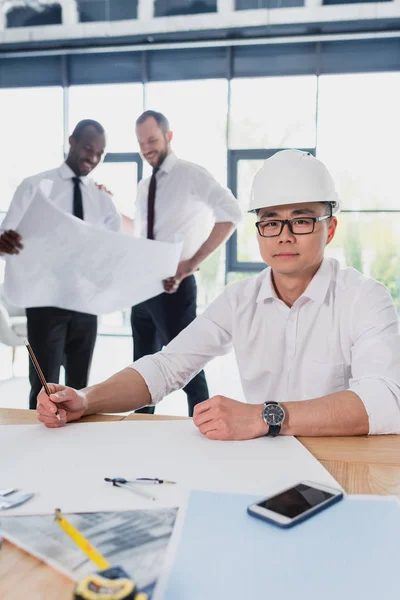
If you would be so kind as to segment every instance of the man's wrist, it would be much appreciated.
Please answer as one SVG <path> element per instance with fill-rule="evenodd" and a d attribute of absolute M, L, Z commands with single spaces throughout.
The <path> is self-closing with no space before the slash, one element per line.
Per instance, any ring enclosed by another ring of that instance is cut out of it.
<path fill-rule="evenodd" d="M 269 427 L 265 422 L 263 416 L 263 412 L 264 404 L 259 404 L 261 405 L 255 405 L 255 421 L 256 433 L 256 437 L 260 437 L 268 435 Z"/>
<path fill-rule="evenodd" d="M 89 404 L 88 393 L 90 392 L 90 388 L 89 387 L 81 390 L 80 391 L 81 396 L 83 405 L 84 415 L 92 414 L 89 411 Z"/>
<path fill-rule="evenodd" d="M 197 270 L 202 261 L 203 260 L 195 255 L 191 258 L 190 258 L 188 262 L 189 262 L 190 270 L 191 271 L 193 272 Z"/>
<path fill-rule="evenodd" d="M 280 403 L 283 408 L 285 412 L 285 419 L 282 425 L 280 434 L 288 435 L 292 435 L 294 434 L 290 431 L 291 413 L 291 406 L 292 402 L 288 403 Z"/>

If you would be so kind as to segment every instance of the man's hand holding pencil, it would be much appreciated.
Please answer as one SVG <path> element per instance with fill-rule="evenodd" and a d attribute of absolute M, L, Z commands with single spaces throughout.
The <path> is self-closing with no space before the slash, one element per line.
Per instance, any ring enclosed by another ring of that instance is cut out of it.
<path fill-rule="evenodd" d="M 53 428 L 60 427 L 71 421 L 77 420 L 83 416 L 87 407 L 87 400 L 83 391 L 76 390 L 62 385 L 47 383 L 51 395 L 49 397 L 43 388 L 38 396 L 37 407 L 38 420 L 43 423 L 46 427 Z M 59 420 L 56 416 L 58 410 Z"/>
<path fill-rule="evenodd" d="M 66 422 L 79 419 L 84 413 L 87 408 L 88 403 L 84 393 L 62 385 L 54 384 L 48 384 L 42 371 L 35 355 L 29 343 L 25 340 L 25 344 L 35 369 L 43 387 L 38 396 L 37 403 L 37 407 L 38 419 L 48 427 L 59 427 L 65 425 Z"/>

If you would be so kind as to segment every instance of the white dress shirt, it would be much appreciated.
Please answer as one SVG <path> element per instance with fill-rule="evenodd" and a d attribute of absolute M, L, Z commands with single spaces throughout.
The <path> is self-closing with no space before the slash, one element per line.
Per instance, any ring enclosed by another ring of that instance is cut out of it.
<path fill-rule="evenodd" d="M 71 178 L 77 177 L 67 164 L 63 163 L 60 167 L 34 175 L 23 180 L 16 190 L 8 211 L 1 225 L 1 230 L 17 230 L 19 223 L 35 194 L 41 181 L 46 180 L 53 181 L 49 199 L 60 209 L 67 213 L 73 214 L 73 201 L 74 183 Z M 106 192 L 98 189 L 91 177 L 81 177 L 81 186 L 84 219 L 87 223 L 100 226 L 113 231 L 120 231 L 121 217 L 117 211 L 110 195 Z"/>
<path fill-rule="evenodd" d="M 212 217 L 215 223 L 224 222 L 231 222 L 235 225 L 240 221 L 242 214 L 237 200 L 229 190 L 220 185 L 208 171 L 199 165 L 186 161 L 177 158 L 175 154 L 171 153 L 165 159 L 156 175 L 156 186 L 154 232 L 154 239 L 159 241 L 172 242 L 183 241 L 182 260 L 188 259 L 193 256 L 208 237 L 212 224 Z M 135 222 L 135 227 L 138 237 L 147 238 L 147 222 L 148 194 L 150 181 L 150 177 L 139 182 L 137 196 Z"/>
<path fill-rule="evenodd" d="M 384 286 L 352 269 L 341 269 L 337 260 L 325 258 L 319 270 L 303 294 L 290 308 L 276 296 L 271 280 L 271 269 L 267 268 L 260 274 L 230 285 L 206 310 L 159 353 L 142 358 L 131 365 L 144 377 L 154 405 L 171 392 L 182 387 L 214 357 L 234 349 L 246 400 L 250 403 L 261 403 L 268 400 L 281 402 L 306 400 L 345 390 L 351 390 L 360 397 L 368 413 L 370 434 L 400 433 L 400 338 L 398 318 L 391 296 Z"/>

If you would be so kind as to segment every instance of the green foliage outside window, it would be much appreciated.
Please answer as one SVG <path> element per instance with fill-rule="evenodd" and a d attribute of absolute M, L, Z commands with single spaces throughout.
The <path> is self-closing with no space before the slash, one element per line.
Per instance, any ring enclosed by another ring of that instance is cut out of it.
<path fill-rule="evenodd" d="M 371 264 L 371 276 L 385 285 L 392 297 L 397 307 L 400 308 L 400 257 L 398 248 L 392 243 L 384 245 L 385 240 L 382 240 L 381 246 L 378 250 L 375 258 Z"/>
<path fill-rule="evenodd" d="M 359 228 L 358 224 L 354 224 L 353 228 L 349 228 L 348 233 L 344 240 L 344 250 L 346 265 L 355 269 L 363 273 L 362 249 L 362 245 Z"/>

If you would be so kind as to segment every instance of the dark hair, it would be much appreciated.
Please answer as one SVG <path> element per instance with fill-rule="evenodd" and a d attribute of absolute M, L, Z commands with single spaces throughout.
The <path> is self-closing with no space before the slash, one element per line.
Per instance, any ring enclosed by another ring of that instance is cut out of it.
<path fill-rule="evenodd" d="M 167 133 L 170 129 L 169 122 L 165 115 L 159 112 L 151 110 L 147 110 L 141 114 L 136 121 L 136 126 L 143 124 L 146 120 L 153 117 L 159 126 L 163 133 Z"/>
<path fill-rule="evenodd" d="M 327 201 L 322 201 L 320 202 L 326 211 L 327 211 L 326 214 L 329 214 L 331 217 L 332 215 L 333 209 L 334 209 L 336 204 L 335 202 Z"/>
<path fill-rule="evenodd" d="M 84 119 L 79 122 L 75 127 L 71 135 L 74 139 L 78 141 L 81 137 L 85 129 L 90 126 L 96 129 L 99 134 L 105 134 L 105 131 L 102 125 L 98 122 L 94 120 L 88 119 Z"/>

